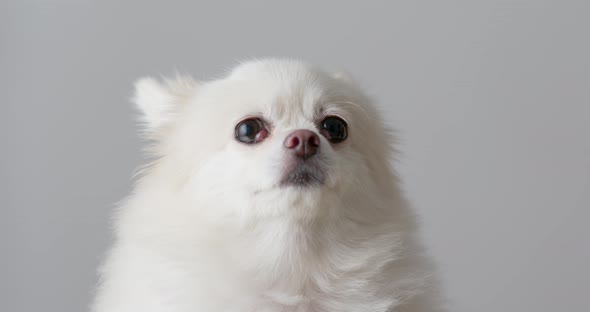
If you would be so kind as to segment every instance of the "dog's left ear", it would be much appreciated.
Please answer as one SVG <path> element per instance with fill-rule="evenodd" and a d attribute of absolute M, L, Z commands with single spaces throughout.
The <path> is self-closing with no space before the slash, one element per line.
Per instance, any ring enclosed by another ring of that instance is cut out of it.
<path fill-rule="evenodd" d="M 180 107 L 189 100 L 194 94 L 197 88 L 197 84 L 192 78 L 184 76 L 178 76 L 173 79 L 165 79 L 161 82 L 153 78 L 149 77 L 139 79 L 135 84 L 135 93 L 132 100 L 140 112 L 140 121 L 143 123 L 144 129 L 147 133 L 152 133 L 169 124 L 175 117 Z"/>

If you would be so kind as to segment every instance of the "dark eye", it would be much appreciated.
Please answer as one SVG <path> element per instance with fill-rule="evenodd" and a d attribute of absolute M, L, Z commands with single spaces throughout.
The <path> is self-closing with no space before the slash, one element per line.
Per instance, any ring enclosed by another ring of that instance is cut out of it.
<path fill-rule="evenodd" d="M 259 118 L 251 118 L 240 121 L 236 126 L 235 129 L 235 138 L 240 142 L 247 144 L 252 144 L 257 143 L 263 140 L 268 135 L 268 131 L 265 126 L 263 121 Z"/>
<path fill-rule="evenodd" d="M 342 118 L 335 116 L 327 116 L 321 123 L 320 132 L 332 143 L 338 143 L 342 142 L 346 139 L 348 134 L 347 131 L 347 124 Z"/>

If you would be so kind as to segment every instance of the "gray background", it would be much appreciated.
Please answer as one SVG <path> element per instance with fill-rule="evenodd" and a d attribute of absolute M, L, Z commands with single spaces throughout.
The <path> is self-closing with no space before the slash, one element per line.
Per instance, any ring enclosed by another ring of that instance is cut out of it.
<path fill-rule="evenodd" d="M 128 103 L 133 79 L 145 75 L 171 74 L 176 69 L 203 78 L 218 76 L 240 59 L 264 56 L 291 56 L 354 73 L 381 105 L 401 136 L 399 166 L 408 194 L 423 217 L 424 238 L 436 258 L 455 311 L 589 311 L 590 279 L 590 138 L 590 2 L 556 1 L 307 1 L 189 2 L 160 1 L 158 5 L 140 1 L 1 1 L 0 6 L 0 158 L 1 162 L 0 207 L 0 311 L 85 311 L 96 278 L 94 271 L 109 241 L 108 221 L 111 208 L 129 191 L 131 173 L 140 160 L 132 106 Z"/>

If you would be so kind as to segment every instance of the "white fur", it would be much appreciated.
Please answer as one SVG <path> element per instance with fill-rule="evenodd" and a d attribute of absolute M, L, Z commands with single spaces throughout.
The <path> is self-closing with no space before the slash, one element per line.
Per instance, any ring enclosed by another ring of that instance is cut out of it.
<path fill-rule="evenodd" d="M 280 311 L 443 311 L 430 264 L 416 240 L 416 221 L 401 193 L 391 166 L 392 138 L 371 102 L 347 75 L 328 74 L 305 63 L 289 60 L 261 60 L 239 65 L 227 78 L 200 84 L 184 77 L 163 84 L 149 78 L 137 82 L 135 102 L 142 112 L 143 129 L 151 143 L 149 150 L 154 159 L 142 172 L 134 191 L 116 213 L 116 240 L 101 271 L 101 282 L 93 307 L 94 312 L 113 312 Z M 323 115 L 338 115 L 348 120 L 349 139 L 334 146 L 321 136 L 320 152 L 328 178 L 321 187 L 302 188 L 278 186 L 286 151 L 281 142 L 291 130 L 303 128 L 318 132 L 317 121 Z M 234 127 L 243 117 L 252 115 L 261 116 L 273 123 L 270 137 L 252 147 L 234 141 Z"/>

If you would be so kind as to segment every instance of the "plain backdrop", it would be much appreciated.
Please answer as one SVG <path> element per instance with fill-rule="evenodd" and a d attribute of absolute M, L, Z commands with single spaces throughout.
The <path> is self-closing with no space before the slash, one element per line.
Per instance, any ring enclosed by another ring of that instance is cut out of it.
<path fill-rule="evenodd" d="M 135 113 L 129 101 L 134 79 L 146 75 L 170 75 L 176 70 L 204 79 L 218 77 L 238 61 L 254 57 L 283 56 L 300 58 L 336 70 L 352 72 L 379 104 L 400 137 L 398 164 L 409 197 L 422 217 L 424 239 L 437 261 L 454 311 L 466 312 L 529 311 L 589 311 L 590 283 L 590 1 L 216 1 L 35 1 L 7 1 L 0 1 L 0 246 L 0 312 L 35 311 L 75 312 L 86 310 L 96 281 L 95 270 L 110 241 L 109 213 L 130 189 L 132 172 L 140 162 L 140 143 L 135 131 Z"/>

